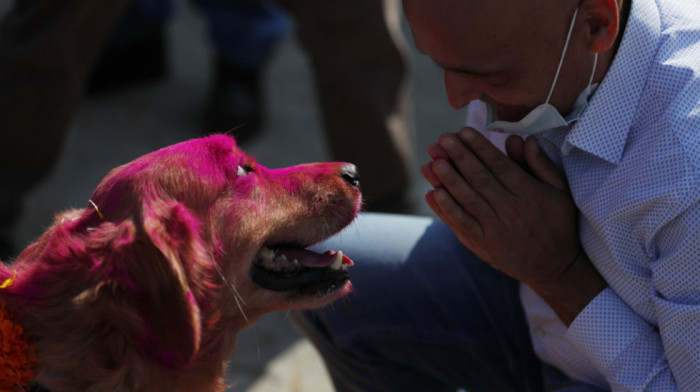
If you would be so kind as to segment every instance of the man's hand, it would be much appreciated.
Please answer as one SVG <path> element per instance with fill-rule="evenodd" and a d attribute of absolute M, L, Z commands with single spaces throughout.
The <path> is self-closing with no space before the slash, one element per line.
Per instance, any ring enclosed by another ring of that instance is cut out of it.
<path fill-rule="evenodd" d="M 531 137 L 524 141 L 518 137 L 510 137 L 507 143 L 508 157 L 497 149 L 481 134 L 470 128 L 464 128 L 455 134 L 444 134 L 428 150 L 433 160 L 422 167 L 423 174 L 435 189 L 426 193 L 426 200 L 435 213 L 453 230 L 461 242 L 483 260 L 495 266 L 508 275 L 530 286 L 551 305 L 567 325 L 606 285 L 585 255 L 578 239 L 577 210 L 569 192 L 566 180 L 539 147 L 535 138 Z"/>

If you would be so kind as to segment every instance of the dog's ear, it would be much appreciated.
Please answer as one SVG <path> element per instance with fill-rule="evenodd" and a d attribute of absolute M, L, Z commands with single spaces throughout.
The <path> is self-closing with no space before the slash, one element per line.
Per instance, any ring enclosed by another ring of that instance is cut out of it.
<path fill-rule="evenodd" d="M 199 349 L 201 330 L 201 324 L 199 308 L 188 278 L 200 270 L 197 264 L 201 260 L 203 251 L 200 247 L 199 222 L 188 209 L 176 202 L 158 200 L 143 209 L 143 228 L 148 237 L 149 243 L 143 246 L 153 252 L 161 273 L 146 280 L 151 284 L 147 289 L 147 295 L 142 298 L 142 311 L 149 324 L 141 343 L 151 357 L 165 367 L 176 369 L 187 365 L 194 357 Z M 146 264 L 151 261 L 143 260 Z"/>
<path fill-rule="evenodd" d="M 200 269 L 195 264 L 202 253 L 199 243 L 198 222 L 187 209 L 177 203 L 160 201 L 144 206 L 140 225 L 128 219 L 115 224 L 106 221 L 91 234 L 89 247 L 101 250 L 97 282 L 92 292 L 82 296 L 79 301 L 87 313 L 98 323 L 104 322 L 121 331 L 121 335 L 138 346 L 145 355 L 160 365 L 173 370 L 178 370 L 188 365 L 195 357 L 199 349 L 201 328 L 200 311 L 196 298 L 190 286 L 188 276 Z M 118 349 L 110 349 L 112 343 L 107 343 L 106 350 L 115 351 L 110 356 L 119 357 Z"/>

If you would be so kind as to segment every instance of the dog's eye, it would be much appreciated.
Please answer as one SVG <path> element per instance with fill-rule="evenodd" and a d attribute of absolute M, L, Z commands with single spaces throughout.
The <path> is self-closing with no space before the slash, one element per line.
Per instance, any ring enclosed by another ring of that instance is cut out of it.
<path fill-rule="evenodd" d="M 243 165 L 239 165 L 237 169 L 237 176 L 246 176 L 253 172 L 253 168 L 250 166 L 246 164 L 241 164 Z"/>

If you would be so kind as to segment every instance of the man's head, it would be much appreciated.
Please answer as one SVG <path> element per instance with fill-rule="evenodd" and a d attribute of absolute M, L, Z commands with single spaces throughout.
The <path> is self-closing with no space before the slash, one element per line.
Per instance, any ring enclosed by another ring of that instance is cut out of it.
<path fill-rule="evenodd" d="M 562 113 L 566 113 L 582 90 L 587 86 L 595 53 L 601 56 L 593 81 L 601 81 L 612 59 L 620 22 L 619 0 L 404 0 L 404 9 L 418 47 L 444 69 L 446 90 L 450 104 L 455 108 L 461 108 L 474 99 L 480 99 L 495 106 L 504 120 L 518 120 L 535 107 L 545 101 L 550 88 L 563 50 L 566 37 L 575 9 L 579 9 L 559 78 L 550 102 Z"/>

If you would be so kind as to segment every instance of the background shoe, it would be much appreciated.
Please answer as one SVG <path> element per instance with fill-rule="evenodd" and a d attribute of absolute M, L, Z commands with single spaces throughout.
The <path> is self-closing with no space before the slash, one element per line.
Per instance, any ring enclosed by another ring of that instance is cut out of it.
<path fill-rule="evenodd" d="M 215 65 L 215 73 L 212 86 L 207 105 L 204 122 L 206 132 L 222 132 L 231 131 L 239 144 L 251 140 L 261 133 L 262 123 L 262 110 L 261 73 L 257 68 L 249 69 L 241 68 L 233 65 L 222 58 L 218 58 Z"/>

